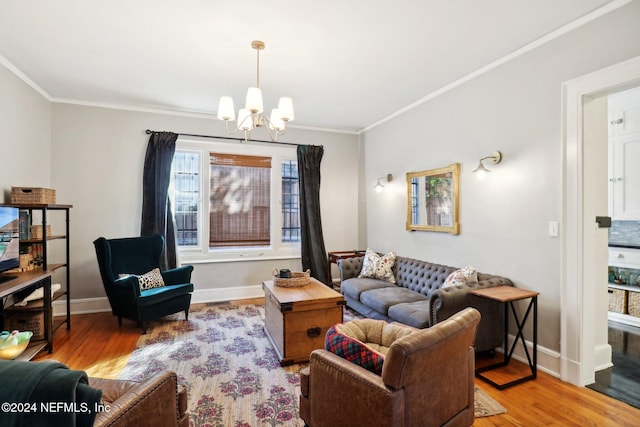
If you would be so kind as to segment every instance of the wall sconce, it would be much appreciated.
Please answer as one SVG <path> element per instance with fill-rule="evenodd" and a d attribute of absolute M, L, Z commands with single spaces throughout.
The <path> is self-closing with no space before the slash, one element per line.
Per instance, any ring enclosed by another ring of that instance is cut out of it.
<path fill-rule="evenodd" d="M 487 172 L 492 172 L 484 166 L 483 161 L 484 160 L 492 159 L 493 164 L 499 164 L 502 159 L 502 154 L 500 151 L 496 151 L 490 156 L 484 157 L 480 159 L 478 167 L 472 172 L 475 173 L 478 180 L 483 180 L 486 176 Z"/>
<path fill-rule="evenodd" d="M 378 178 L 376 183 L 374 187 L 377 192 L 381 192 L 383 190 L 384 186 L 381 182 L 381 179 L 386 179 L 387 182 L 391 182 L 393 178 L 392 174 L 387 174 L 386 176 Z"/>

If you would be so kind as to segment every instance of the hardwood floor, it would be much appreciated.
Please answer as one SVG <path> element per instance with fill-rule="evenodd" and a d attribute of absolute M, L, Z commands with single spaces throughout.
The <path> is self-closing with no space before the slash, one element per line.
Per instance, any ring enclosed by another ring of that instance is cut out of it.
<path fill-rule="evenodd" d="M 53 343 L 53 353 L 41 352 L 34 360 L 41 360 L 52 359 L 63 363 L 73 369 L 86 371 L 89 376 L 104 378 L 116 378 L 127 362 L 141 333 L 141 329 L 135 322 L 123 320 L 123 327 L 118 327 L 117 319 L 110 313 L 103 313 L 72 315 L 71 320 L 71 331 L 63 327 L 55 331 Z"/>
<path fill-rule="evenodd" d="M 612 367 L 596 372 L 594 384 L 589 385 L 589 388 L 603 393 L 618 400 L 628 403 L 636 408 L 640 408 L 640 327 L 636 327 L 609 321 L 608 326 L 608 341 L 612 349 Z"/>
<path fill-rule="evenodd" d="M 507 410 L 506 414 L 476 419 L 474 425 L 479 427 L 496 426 L 640 426 L 640 410 L 587 388 L 581 388 L 570 385 L 539 371 L 538 378 L 501 391 L 480 380 L 476 380 L 476 384 L 503 405 Z M 89 376 L 108 378 L 116 378 L 125 365 L 141 333 L 140 328 L 134 322 L 123 320 L 122 328 L 118 327 L 117 319 L 109 313 L 72 315 L 72 329 L 68 331 L 62 327 L 54 334 L 54 350 L 52 354 L 41 353 L 35 360 L 54 359 L 66 364 L 72 369 L 85 370 Z M 513 361 L 506 374 L 517 375 L 524 366 Z M 493 379 L 500 383 L 504 378 L 497 376 Z"/>
<path fill-rule="evenodd" d="M 612 426 L 640 426 L 640 410 L 627 404 L 585 387 L 576 387 L 538 370 L 538 378 L 503 390 L 499 390 L 476 378 L 476 384 L 504 406 L 507 410 L 507 414 L 477 419 L 473 426 Z M 505 379 L 513 379 L 529 373 L 528 366 L 512 360 L 508 369 L 503 372 L 510 375 L 493 375 L 492 379 L 499 383 L 506 382 Z"/>

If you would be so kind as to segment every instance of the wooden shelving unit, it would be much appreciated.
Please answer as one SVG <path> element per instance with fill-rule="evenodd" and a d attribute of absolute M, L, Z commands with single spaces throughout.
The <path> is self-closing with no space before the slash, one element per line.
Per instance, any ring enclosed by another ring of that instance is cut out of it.
<path fill-rule="evenodd" d="M 44 339 L 32 339 L 28 347 L 16 360 L 29 360 L 42 350 L 46 348 L 49 352 L 53 351 L 53 341 L 52 337 L 53 333 L 51 288 L 51 277 L 52 271 L 44 270 L 35 270 L 27 272 L 15 274 L 16 277 L 0 284 L 0 299 L 4 302 L 6 298 L 22 291 L 34 290 L 40 287 L 44 288 L 44 298 L 39 301 L 34 301 L 34 304 L 21 307 L 10 307 L 2 311 L 14 310 L 33 311 L 44 311 Z M 3 313 L 3 322 L 4 320 L 4 311 Z"/>
<path fill-rule="evenodd" d="M 640 317 L 633 316 L 629 314 L 624 313 L 620 313 L 609 311 L 608 314 L 608 319 L 612 321 L 624 324 L 631 326 L 640 327 Z M 631 292 L 640 293 L 640 286 L 634 285 L 622 285 L 613 283 L 609 283 L 607 288 L 625 291 L 628 293 Z"/>
<path fill-rule="evenodd" d="M 69 211 L 73 205 L 47 204 L 5 204 L 1 206 L 12 206 L 28 212 L 29 225 L 42 225 L 42 237 L 36 238 L 20 239 L 20 248 L 36 244 L 41 245 L 42 254 L 41 265 L 36 269 L 20 273 L 9 273 L 17 278 L 0 284 L 0 298 L 2 302 L 3 311 L 2 315 L 4 321 L 4 313 L 45 312 L 45 336 L 43 340 L 33 340 L 27 348 L 17 359 L 28 360 L 32 358 L 43 349 L 48 349 L 49 353 L 53 351 L 52 336 L 54 331 L 66 324 L 67 329 L 71 329 L 70 296 L 71 287 L 69 267 L 70 263 L 69 222 Z M 44 298 L 30 302 L 25 306 L 16 306 L 4 307 L 5 298 L 18 292 L 35 290 L 40 287 L 44 287 Z M 66 240 L 65 247 L 64 262 L 54 263 L 50 262 L 48 243 L 54 240 Z M 49 215 L 56 212 L 64 214 L 65 226 L 64 234 L 47 233 Z M 65 283 L 60 291 L 51 296 L 51 274 L 60 269 L 65 269 Z M 66 298 L 66 316 L 53 319 L 52 302 L 64 297 Z M 34 222 L 34 215 L 37 211 L 40 221 Z"/>

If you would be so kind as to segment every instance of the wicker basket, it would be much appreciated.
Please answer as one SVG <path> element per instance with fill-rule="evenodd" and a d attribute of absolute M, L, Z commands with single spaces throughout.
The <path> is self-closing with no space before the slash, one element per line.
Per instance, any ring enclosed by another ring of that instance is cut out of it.
<path fill-rule="evenodd" d="M 55 190 L 45 188 L 23 187 L 12 187 L 11 194 L 11 204 L 56 204 L 56 197 Z"/>
<path fill-rule="evenodd" d="M 628 294 L 628 314 L 633 316 L 640 317 L 640 292 L 630 291 Z"/>
<path fill-rule="evenodd" d="M 37 340 L 45 338 L 44 312 L 40 311 L 38 312 L 16 311 L 7 310 L 5 313 L 5 318 L 4 325 L 6 330 L 31 331 L 33 334 L 32 339 Z"/>
<path fill-rule="evenodd" d="M 614 289 L 608 288 L 608 296 L 609 300 L 608 305 L 608 311 L 613 312 L 625 314 L 627 313 L 627 291 L 618 289 Z"/>
<path fill-rule="evenodd" d="M 278 275 L 278 269 L 273 269 L 273 281 L 276 286 L 285 287 L 299 287 L 304 286 L 308 284 L 310 279 L 310 269 L 305 272 L 291 272 L 291 278 L 280 278 Z"/>

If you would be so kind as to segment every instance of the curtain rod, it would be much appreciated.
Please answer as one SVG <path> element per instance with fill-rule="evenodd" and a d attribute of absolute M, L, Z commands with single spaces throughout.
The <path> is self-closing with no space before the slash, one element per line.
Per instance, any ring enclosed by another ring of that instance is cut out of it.
<path fill-rule="evenodd" d="M 245 141 L 244 138 L 231 137 L 210 135 L 193 134 L 183 133 L 176 133 L 180 136 L 184 136 L 204 138 L 219 139 L 238 141 Z M 295 146 L 299 146 L 300 144 L 276 141 L 258 140 L 252 139 L 247 142 L 256 142 L 265 143 L 286 145 Z M 145 132 L 148 135 L 159 131 L 155 131 L 147 129 Z"/>

